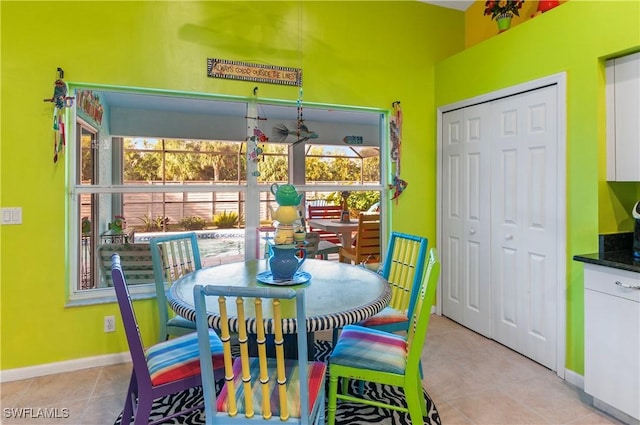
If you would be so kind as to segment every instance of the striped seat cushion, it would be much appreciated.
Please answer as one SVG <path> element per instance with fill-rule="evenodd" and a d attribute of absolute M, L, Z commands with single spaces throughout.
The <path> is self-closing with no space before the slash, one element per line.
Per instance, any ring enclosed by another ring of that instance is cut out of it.
<path fill-rule="evenodd" d="M 200 374 L 199 352 L 197 335 L 196 332 L 168 340 L 154 345 L 146 350 L 147 363 L 153 385 L 156 386 L 191 376 Z M 214 369 L 224 368 L 223 351 L 222 343 L 217 335 L 213 330 L 209 330 L 209 338 L 211 349 Z"/>
<path fill-rule="evenodd" d="M 375 326 L 386 325 L 395 323 L 399 323 L 408 322 L 407 313 L 394 309 L 390 307 L 385 307 L 384 309 L 375 315 L 366 319 L 358 324 L 362 326 Z"/>
<path fill-rule="evenodd" d="M 407 345 L 405 337 L 395 334 L 354 325 L 344 327 L 334 350 L 329 359 L 330 364 L 334 364 L 370 370 L 403 374 L 406 366 L 407 356 Z"/>
<path fill-rule="evenodd" d="M 290 417 L 300 418 L 299 369 L 297 359 L 285 360 L 285 373 L 287 381 L 287 406 Z M 326 372 L 326 365 L 322 362 L 308 362 L 308 368 L 309 406 L 313 406 L 320 392 L 324 390 L 321 386 Z M 268 358 L 267 364 L 269 371 L 270 401 L 273 418 L 280 416 L 280 401 L 277 379 L 276 359 Z M 259 358 L 251 357 L 249 361 L 251 372 L 251 386 L 253 394 L 253 401 L 255 416 L 262 415 L 261 401 L 262 397 L 262 389 L 259 379 Z M 244 395 L 244 387 L 242 381 L 242 358 L 236 358 L 233 365 L 234 382 L 238 414 L 244 414 L 246 407 Z M 217 400 L 217 409 L 221 412 L 228 412 L 228 387 L 225 383 Z"/>

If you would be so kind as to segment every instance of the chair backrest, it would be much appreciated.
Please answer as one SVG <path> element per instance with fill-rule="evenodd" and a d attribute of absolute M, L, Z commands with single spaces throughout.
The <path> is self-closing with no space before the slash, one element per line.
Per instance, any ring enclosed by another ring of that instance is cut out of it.
<path fill-rule="evenodd" d="M 433 247 L 429 252 L 429 256 L 427 268 L 424 278 L 417 296 L 407 335 L 408 351 L 408 356 L 406 374 L 412 373 L 416 374 L 420 373 L 420 361 L 428 327 L 432 308 L 435 302 L 437 285 L 440 274 L 440 263 L 437 250 Z"/>
<path fill-rule="evenodd" d="M 308 205 L 307 219 L 340 219 L 342 210 L 341 206 L 337 205 L 312 205 Z M 318 233 L 323 241 L 324 240 L 338 244 L 340 243 L 340 239 L 337 234 L 309 226 L 309 231 Z"/>
<path fill-rule="evenodd" d="M 99 269 L 100 275 L 100 283 L 99 287 L 107 287 L 114 286 L 111 275 L 112 255 L 117 252 L 119 254 L 125 277 L 128 285 L 141 284 L 148 284 L 154 282 L 154 273 L 152 257 L 149 243 L 133 243 L 129 244 L 102 244 L 97 247 L 97 259 L 100 265 Z"/>
<path fill-rule="evenodd" d="M 144 346 L 135 314 L 127 283 L 122 268 L 121 259 L 118 253 L 113 253 L 111 261 L 111 276 L 117 299 L 130 352 L 132 358 L 133 368 L 139 386 L 151 387 L 151 379 L 146 361 Z"/>
<path fill-rule="evenodd" d="M 166 295 L 166 291 L 171 284 L 177 279 L 189 273 L 202 268 L 200 253 L 195 232 L 187 232 L 167 235 L 151 238 L 150 243 L 154 273 L 158 308 L 161 330 L 160 338 L 164 339 L 163 331 L 169 318 L 169 313 Z"/>
<path fill-rule="evenodd" d="M 355 253 L 356 259 L 355 263 L 360 264 L 370 259 L 378 261 L 381 253 L 380 246 L 380 213 L 368 213 L 362 212 L 359 214 L 358 229 L 356 239 Z"/>
<path fill-rule="evenodd" d="M 390 283 L 392 290 L 392 297 L 389 305 L 397 311 L 407 312 L 407 317 L 411 317 L 415 303 L 423 277 L 427 252 L 428 239 L 424 237 L 395 232 L 391 233 L 386 256 L 381 274 Z"/>
<path fill-rule="evenodd" d="M 278 412 L 283 422 L 288 419 L 290 403 L 295 402 L 297 397 L 291 398 L 291 392 L 300 398 L 300 418 L 309 418 L 310 411 L 309 400 L 316 398 L 309 395 L 307 356 L 307 333 L 304 289 L 268 287 L 243 287 L 210 285 L 206 286 L 196 285 L 194 289 L 194 299 L 201 360 L 211 356 L 208 341 L 207 331 L 211 323 L 207 316 L 206 297 L 214 297 L 220 312 L 219 322 L 224 349 L 225 385 L 220 395 L 216 396 L 213 369 L 210 362 L 202 361 L 202 380 L 205 402 L 205 414 L 207 423 L 217 424 L 216 416 L 228 423 L 232 415 L 242 423 L 271 419 Z M 287 382 L 284 371 L 291 368 L 291 360 L 284 360 L 283 335 L 286 330 L 297 334 L 297 362 L 299 369 L 299 378 L 296 383 Z M 237 333 L 240 346 L 240 359 L 232 359 L 230 333 Z M 247 334 L 256 335 L 258 358 L 249 358 Z M 267 359 L 266 340 L 269 334 L 274 335 L 276 359 Z M 282 310 L 296 312 L 296 322 L 306 325 L 296 327 L 292 320 L 282 318 Z M 263 311 L 270 313 L 270 317 L 263 315 Z M 261 400 L 254 399 L 264 394 Z M 222 402 L 228 407 L 222 409 Z M 259 386 L 261 391 L 253 391 Z M 323 387 L 316 391 L 324 391 Z"/>

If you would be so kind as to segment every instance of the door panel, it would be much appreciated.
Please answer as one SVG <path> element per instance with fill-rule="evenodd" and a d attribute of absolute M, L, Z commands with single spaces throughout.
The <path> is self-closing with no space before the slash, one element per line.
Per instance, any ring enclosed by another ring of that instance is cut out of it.
<path fill-rule="evenodd" d="M 442 215 L 447 237 L 443 238 L 443 267 L 443 282 L 447 281 L 447 288 L 443 302 L 443 311 L 445 315 L 486 336 L 490 335 L 491 294 L 489 278 L 490 262 L 490 206 L 487 201 L 489 194 L 490 170 L 489 165 L 490 154 L 488 109 L 482 105 L 451 112 L 443 115 L 443 176 L 443 195 L 445 200 Z"/>
<path fill-rule="evenodd" d="M 493 116 L 497 118 L 492 145 L 493 168 L 491 201 L 492 215 L 492 264 L 502 275 L 497 279 L 493 279 L 503 297 L 494 299 L 495 311 L 503 313 L 493 320 L 494 339 L 555 370 L 556 290 L 555 274 L 557 254 L 555 244 L 556 228 L 556 175 L 557 141 L 555 123 L 555 86 L 553 86 L 499 100 L 492 103 Z"/>

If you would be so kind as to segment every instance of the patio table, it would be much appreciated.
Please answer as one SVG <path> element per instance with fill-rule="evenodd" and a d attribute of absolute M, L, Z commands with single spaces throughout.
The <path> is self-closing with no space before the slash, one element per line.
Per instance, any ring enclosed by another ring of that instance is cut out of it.
<path fill-rule="evenodd" d="M 343 222 L 335 218 L 328 218 L 324 219 L 309 219 L 307 222 L 310 227 L 318 228 L 330 232 L 338 234 L 342 243 L 342 246 L 347 248 L 352 246 L 352 233 L 358 231 L 358 221 L 351 220 L 348 222 Z"/>

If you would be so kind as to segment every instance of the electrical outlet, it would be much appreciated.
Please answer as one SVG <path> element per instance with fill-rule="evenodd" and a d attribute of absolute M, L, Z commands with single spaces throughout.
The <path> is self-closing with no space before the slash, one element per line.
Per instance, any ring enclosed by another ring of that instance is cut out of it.
<path fill-rule="evenodd" d="M 113 316 L 105 316 L 104 319 L 104 331 L 105 333 L 110 332 L 114 332 L 115 330 L 115 317 Z"/>

